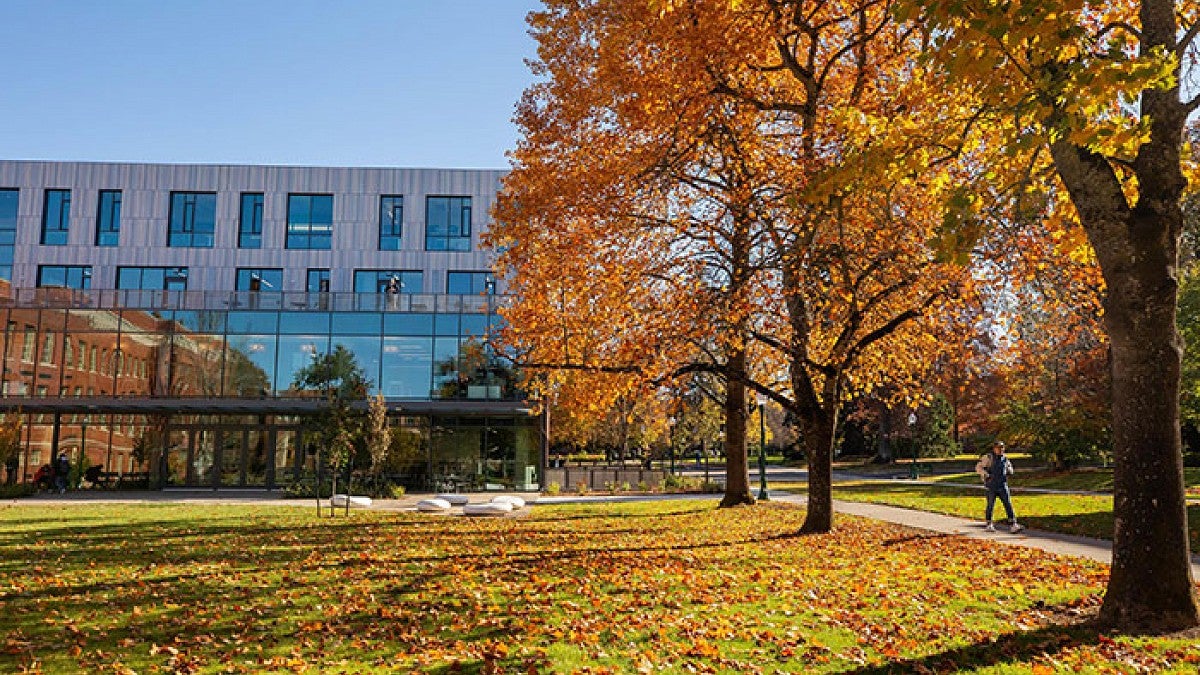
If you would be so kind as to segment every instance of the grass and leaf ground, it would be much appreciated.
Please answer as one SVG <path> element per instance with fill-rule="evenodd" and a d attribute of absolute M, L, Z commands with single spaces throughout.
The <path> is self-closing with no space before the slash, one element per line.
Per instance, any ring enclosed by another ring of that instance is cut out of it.
<path fill-rule="evenodd" d="M 1098 605 L 1107 569 L 1096 563 L 848 518 L 830 535 L 798 536 L 803 510 L 779 503 L 718 511 L 712 500 L 536 507 L 520 518 L 484 520 L 371 511 L 336 519 L 317 519 L 309 508 L 194 505 L 17 505 L 0 509 L 0 672 L 248 672 L 609 673 L 654 672 L 914 672 L 1195 671 L 1200 661 L 1197 633 L 1135 639 L 1098 633 L 1085 622 Z"/>

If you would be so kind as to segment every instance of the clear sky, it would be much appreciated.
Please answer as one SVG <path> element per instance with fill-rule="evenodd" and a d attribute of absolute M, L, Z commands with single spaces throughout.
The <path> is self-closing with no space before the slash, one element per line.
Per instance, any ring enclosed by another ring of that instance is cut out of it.
<path fill-rule="evenodd" d="M 2 0 L 0 8 L 0 157 L 8 159 L 101 160 L 162 162 L 488 168 L 507 168 L 505 152 L 515 144 L 514 106 L 532 77 L 524 61 L 536 51 L 523 20 L 539 4 L 530 0 Z"/>

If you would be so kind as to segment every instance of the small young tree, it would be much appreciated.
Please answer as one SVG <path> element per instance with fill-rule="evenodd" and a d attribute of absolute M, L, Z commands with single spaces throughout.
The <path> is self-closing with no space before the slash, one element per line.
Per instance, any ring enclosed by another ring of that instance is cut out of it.
<path fill-rule="evenodd" d="M 391 443 L 392 435 L 387 416 L 387 406 L 382 393 L 377 393 L 369 402 L 366 435 L 366 445 L 370 458 L 370 473 L 377 490 L 381 488 L 383 471 Z"/>
<path fill-rule="evenodd" d="M 15 476 L 15 472 L 10 467 L 10 460 L 19 457 L 21 446 L 20 441 L 23 422 L 23 414 L 18 410 L 11 413 L 0 416 L 0 466 L 5 467 L 9 474 L 5 479 L 11 482 Z"/>
<path fill-rule="evenodd" d="M 327 450 L 332 475 L 332 494 L 336 493 L 337 476 L 348 467 L 356 440 L 363 434 L 363 413 L 352 406 L 353 402 L 365 400 L 371 384 L 357 363 L 353 353 L 339 343 L 331 353 L 314 355 L 311 363 L 298 371 L 293 379 L 293 388 L 319 392 L 326 401 L 321 411 L 306 420 L 306 428 Z M 320 488 L 318 483 L 316 489 L 319 500 Z M 350 492 L 348 483 L 347 496 Z"/>

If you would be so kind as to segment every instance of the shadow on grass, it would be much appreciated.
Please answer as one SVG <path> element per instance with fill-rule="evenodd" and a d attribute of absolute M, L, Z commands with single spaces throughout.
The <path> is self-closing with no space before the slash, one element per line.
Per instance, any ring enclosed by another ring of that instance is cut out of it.
<path fill-rule="evenodd" d="M 1074 623 L 1050 625 L 1031 631 L 1000 634 L 991 640 L 962 647 L 923 657 L 892 661 L 882 665 L 865 667 L 848 672 L 858 675 L 883 675 L 899 673 L 935 673 L 948 672 L 969 668 L 981 668 L 1005 664 L 1021 663 L 1040 656 L 1052 656 L 1056 653 L 1074 647 L 1097 644 L 1104 633 L 1091 619 Z"/>

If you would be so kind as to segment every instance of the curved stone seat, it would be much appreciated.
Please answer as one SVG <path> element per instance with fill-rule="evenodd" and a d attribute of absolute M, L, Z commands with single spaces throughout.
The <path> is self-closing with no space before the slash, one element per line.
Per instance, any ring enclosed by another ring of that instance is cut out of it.
<path fill-rule="evenodd" d="M 522 509 L 526 504 L 525 500 L 518 496 L 506 495 L 495 496 L 491 501 L 493 503 L 510 503 L 514 509 Z"/>
<path fill-rule="evenodd" d="M 467 504 L 463 506 L 463 514 L 469 516 L 500 516 L 510 514 L 513 510 L 513 504 L 505 502 L 490 502 L 486 503 Z"/>
<path fill-rule="evenodd" d="M 444 493 L 435 495 L 435 498 L 444 500 L 455 506 L 459 506 L 467 504 L 469 502 L 469 498 L 465 495 L 456 493 Z"/>
<path fill-rule="evenodd" d="M 450 510 L 451 504 L 447 500 L 438 498 L 420 500 L 416 505 L 417 511 L 430 513 L 445 512 Z"/>

